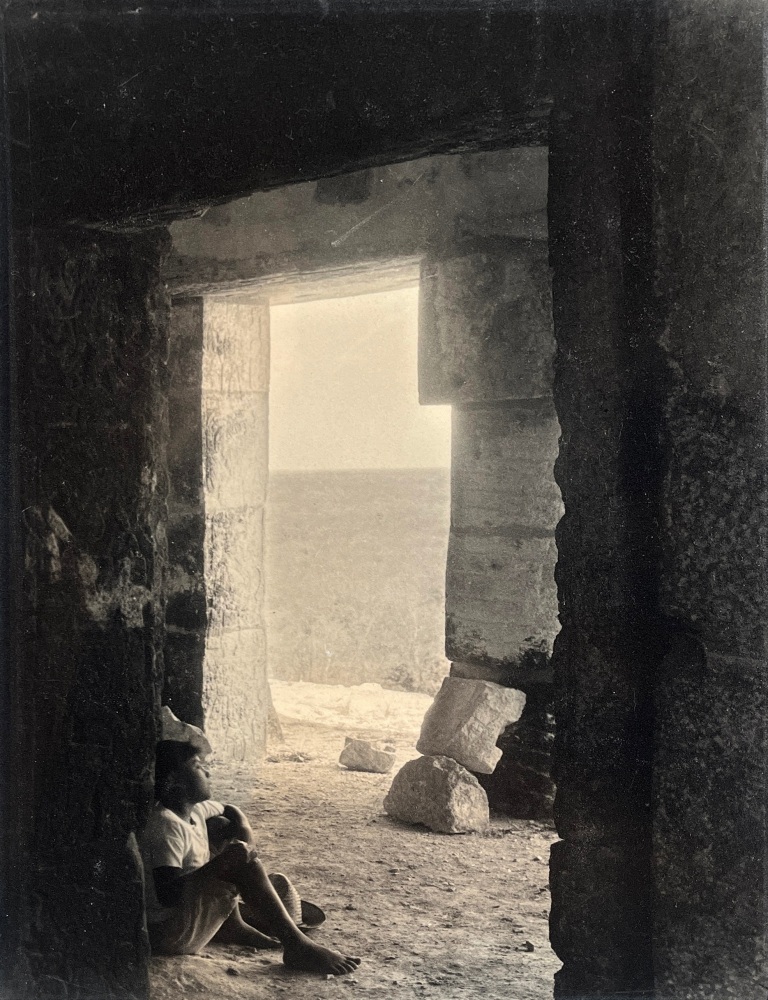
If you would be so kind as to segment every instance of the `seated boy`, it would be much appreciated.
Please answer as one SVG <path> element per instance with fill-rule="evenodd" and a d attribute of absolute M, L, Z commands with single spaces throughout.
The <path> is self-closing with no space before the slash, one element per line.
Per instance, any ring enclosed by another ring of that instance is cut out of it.
<path fill-rule="evenodd" d="M 195 747 L 189 743 L 166 740 L 158 743 L 155 768 L 156 802 L 140 841 L 146 876 L 147 918 L 152 952 L 168 954 L 194 954 L 212 940 L 261 948 L 282 947 L 284 962 L 289 968 L 338 975 L 354 971 L 361 961 L 316 944 L 293 921 L 252 848 L 252 830 L 241 810 L 210 799 L 209 776 Z M 214 817 L 222 817 L 218 825 L 227 827 L 225 845 L 212 859 L 206 821 Z M 240 899 L 247 905 L 250 918 L 261 930 L 244 921 L 239 908 Z"/>

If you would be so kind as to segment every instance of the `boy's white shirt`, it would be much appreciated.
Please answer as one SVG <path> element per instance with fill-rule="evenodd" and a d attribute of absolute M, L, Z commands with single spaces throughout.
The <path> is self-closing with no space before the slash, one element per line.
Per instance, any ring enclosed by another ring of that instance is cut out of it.
<path fill-rule="evenodd" d="M 151 923 L 166 919 L 174 911 L 161 905 L 157 897 L 152 870 L 161 867 L 180 868 L 185 874 L 203 866 L 210 860 L 210 850 L 205 820 L 224 813 L 224 804 L 214 800 L 207 800 L 193 806 L 189 822 L 183 819 L 159 802 L 155 803 L 140 840 L 141 851 L 145 872 L 145 889 L 147 920 Z"/>

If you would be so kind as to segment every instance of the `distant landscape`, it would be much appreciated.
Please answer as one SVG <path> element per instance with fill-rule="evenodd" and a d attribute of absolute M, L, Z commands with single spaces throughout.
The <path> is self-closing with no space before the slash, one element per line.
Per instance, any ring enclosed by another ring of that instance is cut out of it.
<path fill-rule="evenodd" d="M 376 682 L 387 688 L 434 693 L 449 668 L 444 656 L 444 580 L 449 526 L 450 474 L 448 469 L 271 472 L 266 516 L 266 617 L 269 671 L 274 678 L 340 684 Z"/>

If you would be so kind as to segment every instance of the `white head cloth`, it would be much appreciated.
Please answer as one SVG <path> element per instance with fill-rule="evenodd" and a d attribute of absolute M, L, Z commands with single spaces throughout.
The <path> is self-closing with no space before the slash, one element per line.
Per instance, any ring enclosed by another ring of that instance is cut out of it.
<path fill-rule="evenodd" d="M 161 710 L 161 740 L 172 740 L 180 742 L 187 742 L 193 745 L 201 755 L 206 756 L 213 751 L 207 738 L 201 729 L 178 719 L 168 706 L 163 706 Z"/>

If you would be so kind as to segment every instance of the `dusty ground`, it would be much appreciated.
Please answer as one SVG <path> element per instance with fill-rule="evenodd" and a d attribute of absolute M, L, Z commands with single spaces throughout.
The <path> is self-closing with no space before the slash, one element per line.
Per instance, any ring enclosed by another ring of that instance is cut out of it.
<path fill-rule="evenodd" d="M 285 871 L 305 897 L 322 905 L 328 917 L 324 926 L 313 933 L 317 940 L 363 957 L 363 964 L 353 976 L 330 978 L 285 972 L 276 953 L 211 944 L 201 956 L 152 959 L 152 1000 L 176 1000 L 183 995 L 208 1000 L 249 1000 L 285 993 L 298 1000 L 322 1000 L 357 996 L 372 1000 L 394 997 L 502 1000 L 550 1000 L 553 975 L 560 965 L 546 941 L 549 900 L 547 862 L 555 831 L 539 823 L 495 818 L 487 834 L 450 837 L 395 823 L 383 814 L 382 801 L 392 776 L 349 772 L 336 763 L 346 734 L 391 740 L 398 749 L 397 767 L 415 755 L 413 722 L 406 707 L 386 728 L 368 728 L 360 718 L 342 720 L 326 710 L 324 726 L 299 712 L 300 720 L 282 717 L 285 742 L 269 747 L 269 760 L 256 767 L 214 765 L 212 776 L 217 797 L 241 805 L 252 819 L 262 859 L 270 871 Z M 286 690 L 276 700 L 279 711 L 289 710 L 302 699 Z M 416 704 L 414 718 L 423 710 Z"/>

